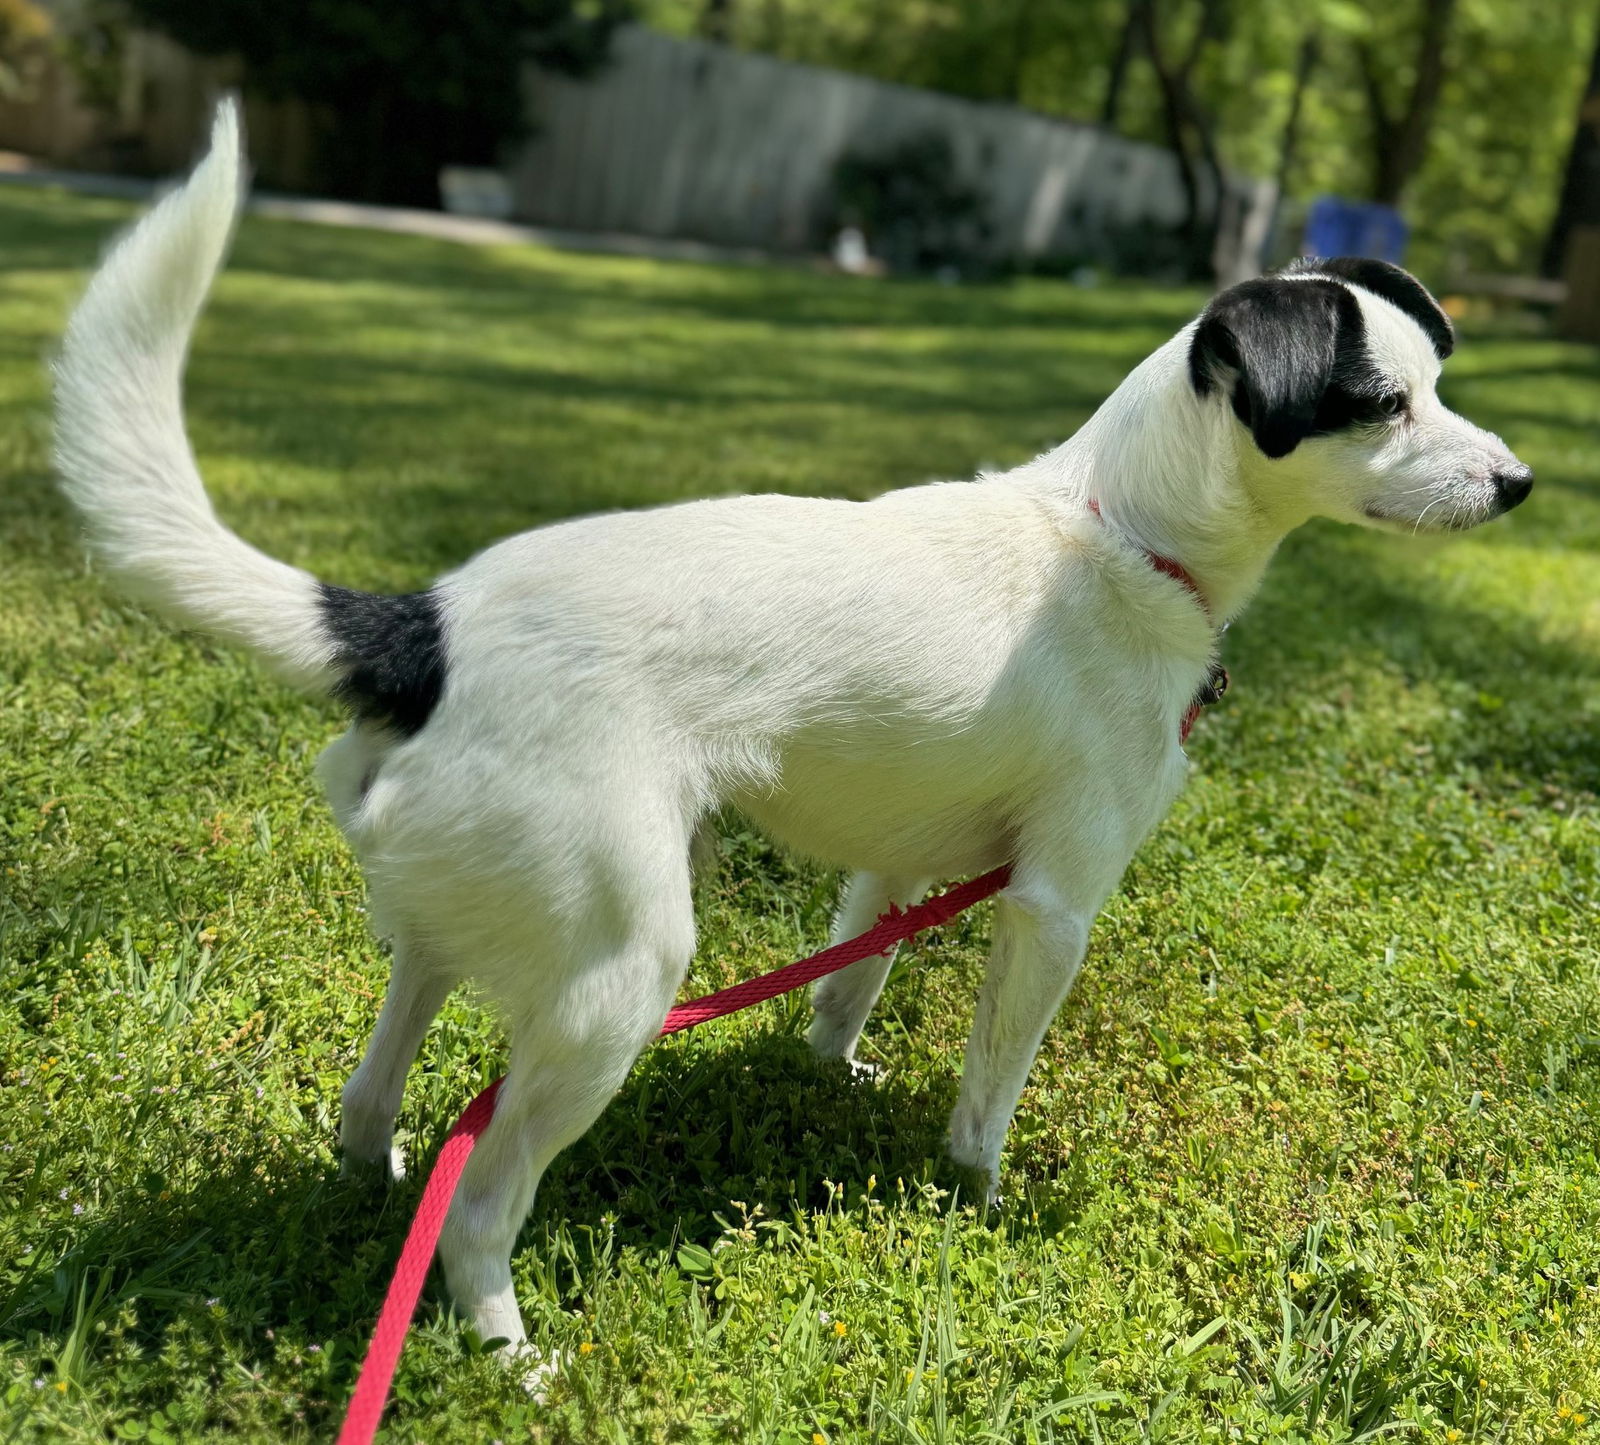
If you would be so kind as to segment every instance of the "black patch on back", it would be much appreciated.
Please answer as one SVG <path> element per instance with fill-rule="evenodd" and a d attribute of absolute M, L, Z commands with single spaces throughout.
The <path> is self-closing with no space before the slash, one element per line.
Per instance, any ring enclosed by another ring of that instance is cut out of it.
<path fill-rule="evenodd" d="M 1232 408 L 1266 457 L 1278 459 L 1289 454 L 1308 436 L 1327 434 L 1356 423 L 1380 419 L 1376 403 L 1384 388 L 1370 361 L 1359 303 L 1346 285 L 1332 280 L 1265 277 L 1236 285 L 1214 298 L 1203 314 L 1192 339 L 1188 360 L 1191 383 L 1200 396 L 1229 385 Z"/>
<path fill-rule="evenodd" d="M 319 583 L 323 618 L 337 645 L 336 661 L 346 672 L 335 693 L 358 717 L 387 724 L 408 737 L 423 728 L 442 693 L 446 672 L 446 656 L 438 597 L 431 591 L 401 595 L 377 595 Z"/>
<path fill-rule="evenodd" d="M 1408 272 L 1388 262 L 1362 257 L 1341 257 L 1329 259 L 1307 259 L 1294 263 L 1290 270 L 1336 278 L 1361 288 L 1388 301 L 1413 320 L 1426 333 L 1440 361 L 1453 353 L 1455 339 L 1451 321 L 1426 288 Z"/>

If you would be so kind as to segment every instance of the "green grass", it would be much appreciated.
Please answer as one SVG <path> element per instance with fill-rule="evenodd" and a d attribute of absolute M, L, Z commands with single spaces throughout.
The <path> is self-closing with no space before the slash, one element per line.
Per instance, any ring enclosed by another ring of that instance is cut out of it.
<path fill-rule="evenodd" d="M 860 1087 L 803 1049 L 804 1000 L 775 1004 L 651 1049 L 602 1121 L 551 1170 L 515 1262 L 530 1331 L 567 1361 L 541 1405 L 428 1301 L 401 1366 L 386 1438 L 422 1441 L 1346 1441 L 1396 1429 L 1430 1441 L 1592 1439 L 1600 1419 L 1600 820 L 1600 368 L 1593 353 L 1506 328 L 1468 336 L 1448 373 L 1448 398 L 1506 436 L 1542 477 L 1527 508 L 1448 545 L 1312 527 L 1290 541 L 1226 648 L 1236 691 L 1196 732 L 1192 782 L 1094 931 L 1090 962 L 1040 1056 L 1011 1138 L 998 1223 L 951 1204 L 938 1154 L 989 925 L 981 910 L 909 951 L 868 1031 L 886 1081 Z M 167 632 L 118 601 L 86 569 L 72 522 L 49 488 L 42 356 L 120 206 L 10 190 L 0 198 L 0 1440 L 329 1439 L 419 1185 L 376 1196 L 337 1180 L 336 1097 L 375 1014 L 386 966 L 366 928 L 359 877 L 309 779 L 313 756 L 341 725 L 333 707 L 284 693 L 237 656 Z M 190 401 L 196 447 L 224 515 L 263 548 L 351 586 L 410 588 L 502 533 L 580 511 L 760 488 L 853 495 L 1022 459 L 1065 435 L 1200 298 L 1141 288 L 948 289 L 485 249 L 250 221 L 199 337 Z M 696 991 L 775 966 L 822 940 L 836 880 L 726 821 L 719 864 L 701 882 Z M 461 996 L 433 1029 L 407 1091 L 402 1137 L 415 1166 L 503 1055 L 494 1021 Z"/>

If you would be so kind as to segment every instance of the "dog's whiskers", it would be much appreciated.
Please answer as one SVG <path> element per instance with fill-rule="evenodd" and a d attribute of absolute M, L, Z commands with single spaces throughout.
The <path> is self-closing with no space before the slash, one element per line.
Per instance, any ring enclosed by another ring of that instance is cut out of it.
<path fill-rule="evenodd" d="M 1417 534 L 1421 529 L 1424 521 L 1430 511 L 1435 507 L 1439 505 L 1447 499 L 1441 497 L 1435 499 L 1426 506 L 1416 519 L 1413 528 L 1413 535 Z"/>

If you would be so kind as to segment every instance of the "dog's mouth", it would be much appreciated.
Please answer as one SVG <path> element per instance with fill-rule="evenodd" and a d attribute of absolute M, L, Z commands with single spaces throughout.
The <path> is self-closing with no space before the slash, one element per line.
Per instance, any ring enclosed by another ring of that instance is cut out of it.
<path fill-rule="evenodd" d="M 1473 514 L 1459 507 L 1449 508 L 1437 503 L 1416 516 L 1403 516 L 1387 512 L 1375 503 L 1368 503 L 1362 509 L 1364 518 L 1385 529 L 1411 534 L 1465 532 L 1480 525 L 1490 517 Z"/>

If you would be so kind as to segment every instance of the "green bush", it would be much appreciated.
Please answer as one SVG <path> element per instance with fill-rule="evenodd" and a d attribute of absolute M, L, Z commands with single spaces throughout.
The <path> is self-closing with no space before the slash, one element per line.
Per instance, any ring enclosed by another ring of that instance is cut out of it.
<path fill-rule="evenodd" d="M 835 165 L 836 224 L 860 226 L 873 252 L 898 273 L 930 272 L 949 267 L 968 272 L 983 267 L 990 228 L 983 191 L 961 179 L 954 149 L 947 135 L 937 130 L 924 130 L 879 153 L 848 151 Z"/>

